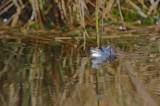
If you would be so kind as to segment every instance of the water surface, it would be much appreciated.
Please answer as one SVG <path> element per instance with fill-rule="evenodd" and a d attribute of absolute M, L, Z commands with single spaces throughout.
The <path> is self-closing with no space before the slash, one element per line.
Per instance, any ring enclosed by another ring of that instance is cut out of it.
<path fill-rule="evenodd" d="M 31 41 L 13 39 L 9 40 L 3 39 L 0 40 L 0 102 L 1 106 L 54 106 L 58 105 L 63 106 L 160 106 L 160 46 L 160 42 L 159 38 L 153 39 L 145 37 L 140 37 L 138 38 L 105 39 L 104 39 L 102 43 L 104 45 L 110 43 L 116 48 L 124 52 L 131 54 L 131 56 L 127 56 L 121 55 L 114 61 L 109 64 L 105 63 L 100 64 L 98 69 L 93 68 L 89 57 L 89 48 L 92 46 L 96 46 L 94 40 L 90 42 L 86 46 L 86 51 L 83 51 L 83 46 L 82 41 L 65 40 L 56 42 L 54 41 L 51 43 L 41 42 L 37 40 L 29 40 Z"/>

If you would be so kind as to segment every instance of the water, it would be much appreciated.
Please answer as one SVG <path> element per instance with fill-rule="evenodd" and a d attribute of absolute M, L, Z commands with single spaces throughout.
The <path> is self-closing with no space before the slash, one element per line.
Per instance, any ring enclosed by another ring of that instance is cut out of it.
<path fill-rule="evenodd" d="M 9 40 L 1 39 L 0 42 L 0 102 L 1 106 L 54 106 L 58 105 L 63 106 L 160 106 L 160 48 L 159 46 L 160 42 L 159 38 L 153 39 L 145 37 L 135 38 L 115 39 L 103 40 L 102 44 L 107 44 L 108 41 L 116 48 L 124 52 L 131 54 L 133 56 L 125 56 L 121 55 L 114 61 L 109 64 L 107 63 L 100 63 L 98 68 L 91 67 L 92 65 L 89 56 L 89 48 L 95 45 L 94 41 L 90 42 L 87 46 L 87 50 L 83 52 L 82 42 L 75 41 L 71 40 L 56 42 L 48 43 L 36 40 Z"/>

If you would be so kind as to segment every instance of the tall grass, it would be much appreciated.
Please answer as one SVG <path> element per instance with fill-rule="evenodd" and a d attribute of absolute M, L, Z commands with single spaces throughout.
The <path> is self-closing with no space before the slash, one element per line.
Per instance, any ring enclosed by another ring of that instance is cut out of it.
<path fill-rule="evenodd" d="M 159 0 L 155 1 L 151 0 L 147 1 L 147 2 L 143 0 L 138 1 L 136 0 L 123 0 L 123 2 L 120 2 L 120 0 L 115 0 L 117 1 L 111 0 L 105 1 L 101 0 L 94 2 L 90 0 L 89 1 L 83 0 L 31 0 L 11 0 L 13 1 L 7 0 L 1 0 L 0 3 L 0 19 L 4 20 L 3 19 L 7 18 L 9 22 L 6 24 L 14 26 L 20 22 L 21 20 L 25 25 L 30 19 L 31 21 L 31 13 L 35 14 L 34 15 L 34 20 L 37 25 L 40 24 L 41 28 L 45 28 L 47 24 L 51 24 L 51 22 L 55 23 L 52 25 L 56 25 L 60 24 L 62 26 L 67 25 L 69 26 L 67 27 L 81 25 L 79 24 L 85 22 L 85 25 L 91 25 L 91 22 L 97 21 L 96 17 L 92 16 L 99 10 L 99 16 L 103 15 L 105 21 L 109 23 L 110 23 L 116 19 L 117 20 L 127 21 L 131 21 L 140 19 L 140 17 L 147 21 L 149 20 L 147 17 L 151 17 L 150 22 L 154 17 L 155 15 L 159 14 L 160 10 L 159 5 Z M 81 20 L 79 14 L 78 10 L 83 10 L 80 12 L 84 12 L 84 15 L 85 19 Z M 105 4 L 104 9 L 102 6 L 102 4 Z M 102 15 L 102 9 L 103 8 L 104 11 Z M 78 6 L 80 2 L 81 6 Z M 23 17 L 27 17 L 26 19 Z M 89 21 L 85 21 L 85 20 L 89 20 Z M 98 4 L 96 3 L 99 2 Z M 122 15 L 123 12 L 123 17 Z"/>

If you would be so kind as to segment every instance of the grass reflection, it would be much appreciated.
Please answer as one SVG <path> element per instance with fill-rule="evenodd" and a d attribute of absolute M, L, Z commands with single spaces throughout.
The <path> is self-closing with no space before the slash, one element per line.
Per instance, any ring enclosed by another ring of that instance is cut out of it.
<path fill-rule="evenodd" d="M 0 42 L 2 46 L 1 47 L 0 55 L 2 60 L 0 60 L 0 103 L 2 106 L 11 105 L 15 106 L 19 105 L 26 106 L 30 105 L 32 106 L 36 105 L 41 106 L 50 106 L 54 105 L 69 106 L 73 105 L 78 106 L 87 105 L 98 106 L 140 106 L 144 105 L 149 106 L 156 106 L 160 105 L 160 101 L 159 94 L 160 94 L 159 69 L 160 69 L 159 64 L 160 60 L 159 55 L 158 41 L 152 42 L 146 40 L 143 45 L 141 41 L 140 45 L 133 45 L 133 40 L 129 46 L 129 41 L 133 39 L 127 39 L 127 46 L 125 45 L 126 43 L 121 44 L 119 43 L 123 40 L 112 40 L 112 42 L 117 42 L 118 44 L 114 43 L 118 49 L 138 54 L 139 57 L 130 58 L 121 55 L 114 61 L 110 64 L 101 64 L 101 69 L 96 70 L 91 68 L 91 64 L 90 60 L 86 55 L 89 52 L 83 53 L 83 48 L 77 49 L 76 46 L 65 43 L 58 43 L 58 45 L 48 45 L 41 43 L 37 43 L 35 42 L 29 46 L 21 45 L 22 42 L 13 41 L 11 45 L 8 43 L 4 44 Z M 147 63 L 148 60 L 153 62 Z M 136 42 L 142 39 L 137 39 Z M 91 47 L 87 47 L 88 49 Z"/>

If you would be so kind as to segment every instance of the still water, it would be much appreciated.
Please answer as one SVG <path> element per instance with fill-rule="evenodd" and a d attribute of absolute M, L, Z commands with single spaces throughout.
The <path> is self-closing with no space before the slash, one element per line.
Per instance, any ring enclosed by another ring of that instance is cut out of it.
<path fill-rule="evenodd" d="M 132 38 L 110 39 L 104 39 L 102 43 L 103 45 L 107 45 L 109 43 L 119 50 L 129 54 L 127 56 L 123 55 L 119 55 L 117 59 L 110 63 L 104 63 L 98 64 L 98 68 L 93 67 L 91 61 L 89 57 L 89 50 L 91 46 L 95 47 L 94 40 L 89 42 L 86 46 L 86 51 L 83 50 L 83 42 L 79 40 L 75 41 L 75 40 L 54 41 L 50 43 L 40 41 L 36 40 L 32 40 L 0 39 L 0 44 L 0 106 L 160 106 L 160 40 L 158 37 L 154 39 L 147 37 L 141 37 L 137 38 Z"/>

